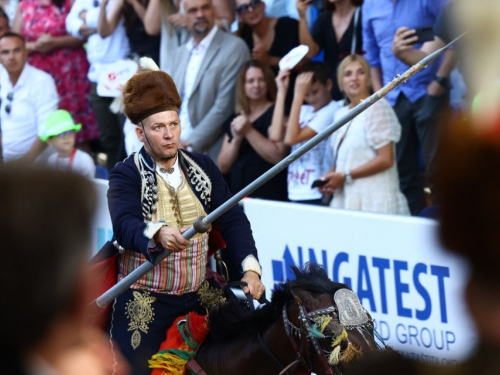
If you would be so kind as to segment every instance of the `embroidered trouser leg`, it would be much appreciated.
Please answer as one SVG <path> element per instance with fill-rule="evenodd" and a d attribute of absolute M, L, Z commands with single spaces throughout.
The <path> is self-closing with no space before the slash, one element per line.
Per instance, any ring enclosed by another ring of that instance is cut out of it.
<path fill-rule="evenodd" d="M 113 311 L 110 329 L 110 336 L 132 368 L 132 375 L 143 375 L 150 374 L 151 370 L 148 366 L 148 361 L 158 350 L 161 344 L 165 340 L 167 330 L 176 318 L 191 311 L 196 311 L 201 314 L 206 312 L 200 307 L 197 292 L 184 294 L 180 296 L 170 295 L 137 290 L 130 289 L 117 298 Z"/>

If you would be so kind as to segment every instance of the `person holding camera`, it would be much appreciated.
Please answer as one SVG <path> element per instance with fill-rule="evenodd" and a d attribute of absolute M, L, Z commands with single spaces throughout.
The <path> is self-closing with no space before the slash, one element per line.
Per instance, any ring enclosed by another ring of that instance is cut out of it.
<path fill-rule="evenodd" d="M 435 157 L 437 148 L 439 124 L 442 120 L 440 116 L 442 109 L 448 107 L 449 98 L 441 89 L 447 88 L 447 81 L 437 73 L 441 62 L 439 60 L 429 65 L 427 69 L 412 77 L 404 84 L 391 91 L 386 98 L 393 107 L 402 127 L 401 139 L 396 146 L 396 157 L 400 179 L 400 186 L 408 201 L 412 215 L 417 215 L 426 205 L 424 191 L 420 177 L 419 148 L 421 147 L 425 168 L 425 172 L 431 192 L 435 193 L 434 185 L 435 177 Z M 407 70 L 409 66 L 397 58 L 392 51 L 393 40 L 397 30 L 403 26 L 413 29 L 419 29 L 434 25 L 439 14 L 449 0 L 423 1 L 404 0 L 392 1 L 365 0 L 362 8 L 363 48 L 366 52 L 365 56 L 371 67 L 371 73 L 374 92 Z M 415 44 L 418 49 L 421 43 L 416 39 Z"/>

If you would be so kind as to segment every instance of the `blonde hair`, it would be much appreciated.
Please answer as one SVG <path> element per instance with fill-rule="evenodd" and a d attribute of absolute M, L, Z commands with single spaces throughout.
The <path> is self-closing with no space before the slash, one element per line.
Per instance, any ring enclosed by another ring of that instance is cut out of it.
<path fill-rule="evenodd" d="M 351 54 L 344 58 L 339 65 L 337 71 L 337 82 L 340 90 L 344 93 L 343 82 L 343 78 L 344 72 L 348 64 L 356 61 L 360 63 L 365 71 L 365 73 L 367 76 L 368 88 L 371 88 L 371 80 L 370 67 L 368 62 L 365 58 L 360 55 L 355 54 Z"/>
<path fill-rule="evenodd" d="M 250 109 L 249 101 L 245 93 L 246 73 L 252 67 L 260 69 L 263 73 L 267 88 L 266 97 L 267 100 L 274 103 L 276 99 L 277 89 L 273 72 L 268 65 L 257 60 L 250 60 L 244 64 L 240 70 L 236 84 L 236 100 L 235 113 L 238 114 L 242 111 L 249 115 Z"/>

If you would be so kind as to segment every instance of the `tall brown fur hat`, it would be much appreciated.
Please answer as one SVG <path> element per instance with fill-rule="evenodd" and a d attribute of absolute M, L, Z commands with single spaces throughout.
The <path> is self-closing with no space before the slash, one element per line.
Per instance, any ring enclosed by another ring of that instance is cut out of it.
<path fill-rule="evenodd" d="M 142 71 L 137 73 L 127 81 L 122 91 L 124 107 L 124 112 L 133 124 L 138 124 L 146 118 L 156 113 L 166 111 L 174 111 L 178 112 L 182 102 L 180 98 L 175 84 L 169 75 L 159 69 L 152 59 L 143 57 L 139 62 Z"/>

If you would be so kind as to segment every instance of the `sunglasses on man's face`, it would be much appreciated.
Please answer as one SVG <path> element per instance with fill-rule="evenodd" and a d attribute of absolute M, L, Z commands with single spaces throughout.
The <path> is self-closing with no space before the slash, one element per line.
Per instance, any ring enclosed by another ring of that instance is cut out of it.
<path fill-rule="evenodd" d="M 250 8 L 253 10 L 263 2 L 260 0 L 251 0 L 248 4 L 244 4 L 236 8 L 236 12 L 241 15 L 248 13 Z"/>

